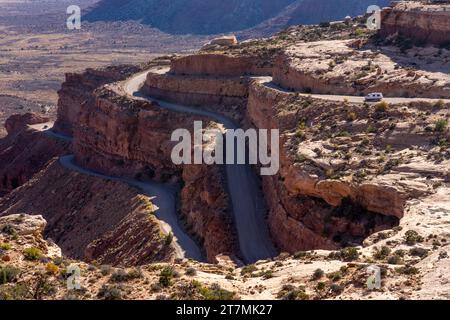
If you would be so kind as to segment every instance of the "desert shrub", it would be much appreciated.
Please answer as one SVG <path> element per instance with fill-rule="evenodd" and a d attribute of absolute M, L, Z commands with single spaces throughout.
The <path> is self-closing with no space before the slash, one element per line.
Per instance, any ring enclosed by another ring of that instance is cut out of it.
<path fill-rule="evenodd" d="M 173 233 L 171 232 L 165 236 L 164 242 L 166 246 L 172 245 L 171 244 L 173 241 Z"/>
<path fill-rule="evenodd" d="M 207 287 L 201 287 L 199 288 L 199 292 L 203 297 L 204 299 L 209 300 L 235 300 L 237 295 L 233 292 L 221 288 L 219 284 L 212 284 L 209 288 Z"/>
<path fill-rule="evenodd" d="M 44 297 L 55 294 L 57 290 L 53 284 L 49 281 L 49 277 L 47 275 L 39 273 L 36 277 L 37 277 L 37 280 L 33 287 L 33 297 L 35 300 L 39 300 L 44 299 Z"/>
<path fill-rule="evenodd" d="M 13 282 L 17 278 L 20 273 L 20 269 L 14 267 L 8 266 L 0 266 L 0 284 L 4 284 L 6 283 Z"/>
<path fill-rule="evenodd" d="M 153 283 L 150 287 L 150 292 L 152 293 L 156 293 L 161 291 L 162 289 L 162 287 L 159 282 L 157 283 Z"/>
<path fill-rule="evenodd" d="M 354 112 L 348 112 L 347 115 L 347 121 L 351 122 L 356 120 L 357 118 L 357 114 Z"/>
<path fill-rule="evenodd" d="M 262 271 L 260 274 L 261 277 L 266 280 L 274 277 L 273 272 L 272 270 L 265 270 L 267 271 Z"/>
<path fill-rule="evenodd" d="M 108 265 L 101 265 L 100 267 L 100 271 L 103 276 L 105 276 L 111 273 L 112 269 L 113 269 L 112 266 Z"/>
<path fill-rule="evenodd" d="M 167 266 L 161 270 L 159 278 L 159 284 L 164 287 L 168 287 L 172 285 L 172 280 L 174 276 L 174 268 L 169 266 Z"/>
<path fill-rule="evenodd" d="M 411 249 L 410 248 L 409 254 L 412 256 L 416 256 L 422 258 L 426 257 L 428 255 L 429 251 L 429 250 L 422 248 L 416 247 Z"/>
<path fill-rule="evenodd" d="M 6 234 L 14 236 L 16 234 L 16 230 L 14 228 L 11 224 L 6 224 L 6 226 L 5 224 L 1 230 L 1 232 Z"/>
<path fill-rule="evenodd" d="M 440 119 L 436 121 L 435 126 L 435 131 L 438 132 L 444 132 L 446 129 L 448 125 L 448 121 L 445 119 Z"/>
<path fill-rule="evenodd" d="M 29 247 L 31 248 L 26 248 L 23 252 L 23 254 L 26 260 L 33 261 L 39 260 L 43 255 L 42 251 L 38 248 L 34 247 Z"/>
<path fill-rule="evenodd" d="M 195 276 L 197 273 L 196 269 L 192 267 L 190 267 L 186 269 L 185 274 L 188 276 Z"/>
<path fill-rule="evenodd" d="M 309 295 L 305 292 L 305 288 L 303 287 L 297 287 L 297 288 L 291 285 L 284 285 L 278 293 L 276 298 L 283 300 L 307 300 L 309 299 Z"/>
<path fill-rule="evenodd" d="M 110 281 L 115 282 L 121 282 L 128 281 L 128 274 L 125 270 L 121 269 L 120 269 L 115 271 L 111 274 Z"/>
<path fill-rule="evenodd" d="M 404 238 L 407 245 L 414 245 L 419 242 L 423 242 L 423 237 L 419 235 L 416 231 L 412 230 L 408 230 L 405 234 Z"/>
<path fill-rule="evenodd" d="M 376 248 L 375 251 L 374 258 L 378 260 L 382 260 L 387 258 L 391 252 L 391 250 L 389 247 L 385 246 L 384 246 L 380 248 L 382 249 Z"/>
<path fill-rule="evenodd" d="M 256 266 L 252 264 L 250 265 L 248 265 L 242 268 L 241 273 L 242 276 L 246 275 L 251 274 L 256 271 L 258 270 Z"/>
<path fill-rule="evenodd" d="M 328 278 L 334 282 L 341 280 L 343 275 L 342 274 L 340 271 L 335 271 L 337 272 L 332 272 L 328 274 L 327 275 Z"/>
<path fill-rule="evenodd" d="M 331 23 L 327 21 L 323 21 L 325 22 L 321 22 L 319 23 L 319 27 L 323 28 L 327 28 L 331 26 Z"/>
<path fill-rule="evenodd" d="M 0 250 L 2 250 L 6 251 L 11 249 L 12 248 L 10 244 L 8 243 L 0 243 Z"/>
<path fill-rule="evenodd" d="M 119 286 L 103 285 L 99 291 L 97 295 L 98 298 L 106 300 L 121 300 L 122 298 L 122 291 L 120 287 Z"/>
<path fill-rule="evenodd" d="M 344 287 L 342 285 L 336 284 L 331 284 L 330 287 L 330 291 L 335 294 L 340 294 L 344 291 Z"/>
<path fill-rule="evenodd" d="M 340 255 L 343 261 L 353 261 L 358 259 L 360 253 L 359 252 L 357 248 L 353 247 L 349 247 L 340 250 Z"/>
<path fill-rule="evenodd" d="M 375 111 L 378 112 L 386 112 L 388 110 L 389 106 L 389 105 L 386 101 L 382 101 L 378 103 L 375 106 Z"/>
<path fill-rule="evenodd" d="M 294 252 L 293 258 L 296 259 L 301 259 L 307 257 L 308 253 L 305 251 L 299 251 L 295 253 Z"/>
<path fill-rule="evenodd" d="M 324 282 L 318 282 L 316 288 L 316 290 L 321 291 L 323 291 L 326 287 L 326 283 Z"/>
<path fill-rule="evenodd" d="M 389 264 L 398 265 L 403 263 L 403 260 L 401 256 L 394 254 L 390 256 L 389 256 L 387 260 L 388 265 Z"/>
<path fill-rule="evenodd" d="M 130 280 L 142 278 L 143 276 L 142 270 L 139 268 L 132 268 L 132 269 L 128 271 L 128 277 Z"/>
<path fill-rule="evenodd" d="M 323 270 L 319 268 L 315 270 L 312 276 L 313 281 L 314 280 L 318 280 L 321 279 L 324 275 L 325 274 Z"/>
<path fill-rule="evenodd" d="M 433 104 L 434 109 L 435 108 L 442 109 L 445 107 L 445 102 L 443 100 L 439 100 Z"/>
<path fill-rule="evenodd" d="M 46 265 L 46 272 L 49 274 L 55 275 L 56 274 L 59 272 L 59 267 L 52 262 L 48 262 Z"/>
<path fill-rule="evenodd" d="M 414 275 L 419 273 L 418 269 L 416 267 L 409 265 L 407 265 L 396 269 L 397 272 L 402 274 L 409 275 Z"/>
<path fill-rule="evenodd" d="M 19 283 L 12 286 L 1 286 L 0 289 L 0 301 L 9 300 L 21 300 L 30 299 L 33 297 L 31 296 L 30 295 L 30 291 L 27 285 L 23 283 Z"/>
<path fill-rule="evenodd" d="M 193 300 L 196 296 L 198 289 L 195 283 L 179 283 L 176 288 L 177 292 L 176 292 L 175 296 L 177 299 L 186 300 Z"/>

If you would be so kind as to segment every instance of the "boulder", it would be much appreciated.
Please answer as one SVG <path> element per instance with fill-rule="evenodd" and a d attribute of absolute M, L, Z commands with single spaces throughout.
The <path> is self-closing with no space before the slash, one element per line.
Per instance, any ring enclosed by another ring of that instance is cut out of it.
<path fill-rule="evenodd" d="M 225 36 L 213 39 L 209 44 L 209 45 L 226 46 L 233 46 L 238 44 L 238 41 L 235 35 L 231 35 L 229 36 Z"/>

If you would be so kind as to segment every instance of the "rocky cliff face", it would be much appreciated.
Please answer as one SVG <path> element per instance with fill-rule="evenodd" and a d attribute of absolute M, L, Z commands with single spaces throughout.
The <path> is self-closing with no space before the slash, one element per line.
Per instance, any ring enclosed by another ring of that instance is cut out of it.
<path fill-rule="evenodd" d="M 159 261 L 167 261 L 171 259 L 173 251 L 170 246 L 165 245 L 161 230 L 153 214 L 153 207 L 147 197 L 140 195 L 138 191 L 120 182 L 113 182 L 87 176 L 75 172 L 71 172 L 64 168 L 54 159 L 30 181 L 21 188 L 0 199 L 0 216 L 22 213 L 43 216 L 48 222 L 44 233 L 46 237 L 53 239 L 61 248 L 65 256 L 105 264 L 130 266 Z"/>
<path fill-rule="evenodd" d="M 31 125 L 48 122 L 48 118 L 40 116 L 36 114 L 26 114 L 24 115 L 19 115 L 8 118 L 5 125 L 8 132 L 7 136 L 0 140 L 0 163 L 2 164 L 0 168 L 0 196 L 4 195 L 27 182 L 35 174 L 42 170 L 53 157 L 64 155 L 70 153 L 70 143 L 53 139 L 43 133 L 28 127 Z"/>
<path fill-rule="evenodd" d="M 145 85 L 145 92 L 150 96 L 157 98 L 163 98 L 167 101 L 188 105 L 220 105 L 224 106 L 243 105 L 248 94 L 248 79 L 239 77 L 231 79 L 203 78 L 198 78 L 189 76 L 171 75 L 162 75 L 149 73 Z"/>
<path fill-rule="evenodd" d="M 145 181 L 149 179 L 183 186 L 181 190 L 181 201 L 180 205 L 181 215 L 187 222 L 187 227 L 198 240 L 202 243 L 209 261 L 214 262 L 218 254 L 237 255 L 234 240 L 234 231 L 230 217 L 229 202 L 223 181 L 223 173 L 218 167 L 197 165 L 187 166 L 175 166 L 170 157 L 175 142 L 171 142 L 171 135 L 174 130 L 180 128 L 192 130 L 194 120 L 203 120 L 208 123 L 207 119 L 170 112 L 145 102 L 128 100 L 107 89 L 99 89 L 94 94 L 95 98 L 81 109 L 75 129 L 74 149 L 78 164 L 97 171 L 118 176 L 127 176 Z"/>
<path fill-rule="evenodd" d="M 70 73 L 66 74 L 66 81 L 63 83 L 59 92 L 57 119 L 54 127 L 57 131 L 70 136 L 74 135 L 72 126 L 77 123 L 78 116 L 83 105 L 93 98 L 92 93 L 95 89 L 104 84 L 125 79 L 131 74 L 138 72 L 141 69 L 137 66 L 115 66 L 102 69 L 88 69 L 82 74 Z"/>
<path fill-rule="evenodd" d="M 410 39 L 419 44 L 430 44 L 446 46 L 450 45 L 450 6 L 445 4 L 435 5 L 429 5 L 411 2 L 401 2 L 393 8 L 387 8 L 381 12 L 381 25 L 380 36 L 387 37 L 397 34 Z"/>
<path fill-rule="evenodd" d="M 303 119 L 309 119 L 308 113 L 293 109 L 292 101 L 297 100 L 295 95 L 268 88 L 261 84 L 253 83 L 250 89 L 247 113 L 247 120 L 257 128 L 279 129 L 282 133 L 280 143 L 280 173 L 274 177 L 262 177 L 264 191 L 269 207 L 269 222 L 273 236 L 278 244 L 284 251 L 292 252 L 314 248 L 330 249 L 351 243 L 357 243 L 372 233 L 398 224 L 397 219 L 389 216 L 402 218 L 405 200 L 396 190 L 385 189 L 382 185 L 359 185 L 351 186 L 347 183 L 321 177 L 309 164 L 299 165 L 298 156 L 291 153 L 295 150 L 292 143 L 296 140 L 295 135 L 291 130 L 296 130 Z M 311 109 L 320 114 L 319 106 L 310 101 Z M 327 109 L 333 108 L 332 103 L 325 103 Z"/>

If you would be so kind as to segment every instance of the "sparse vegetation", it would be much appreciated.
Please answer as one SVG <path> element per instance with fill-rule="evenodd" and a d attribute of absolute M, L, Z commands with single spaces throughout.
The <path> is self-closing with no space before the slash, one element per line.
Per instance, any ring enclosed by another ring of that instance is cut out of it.
<path fill-rule="evenodd" d="M 258 270 L 256 266 L 252 264 L 250 265 L 248 265 L 242 268 L 241 273 L 242 276 L 249 275 L 250 275 L 254 272 Z"/>
<path fill-rule="evenodd" d="M 386 101 L 382 101 L 378 103 L 375 106 L 375 111 L 378 112 L 386 112 L 388 110 L 389 106 L 389 105 Z"/>
<path fill-rule="evenodd" d="M 199 288 L 199 293 L 202 295 L 204 299 L 209 300 L 235 300 L 237 295 L 233 292 L 224 289 L 218 284 L 213 284 L 209 287 L 205 287 L 201 286 Z"/>
<path fill-rule="evenodd" d="M 166 266 L 168 267 L 165 267 L 161 270 L 159 278 L 159 284 L 163 287 L 168 287 L 172 285 L 172 280 L 174 276 L 174 268 L 170 266 Z"/>
<path fill-rule="evenodd" d="M 121 287 L 113 285 L 103 285 L 99 291 L 97 295 L 97 297 L 105 300 L 121 300 L 123 296 L 122 293 Z"/>
<path fill-rule="evenodd" d="M 321 269 L 319 268 L 315 270 L 312 276 L 313 281 L 314 280 L 318 280 L 320 279 L 324 276 L 325 272 Z"/>
<path fill-rule="evenodd" d="M 11 244 L 7 243 L 0 243 L 0 250 L 8 251 L 9 250 L 12 248 Z"/>
<path fill-rule="evenodd" d="M 311 297 L 305 292 L 305 288 L 303 287 L 295 287 L 292 285 L 284 285 L 278 293 L 276 298 L 283 300 L 307 300 Z"/>
<path fill-rule="evenodd" d="M 418 234 L 417 231 L 413 230 L 409 230 L 405 233 L 404 240 L 405 238 L 405 243 L 411 246 L 414 245 L 419 242 L 423 242 L 423 237 Z"/>
<path fill-rule="evenodd" d="M 376 248 L 375 251 L 374 258 L 378 260 L 383 260 L 387 258 L 391 252 L 391 250 L 389 247 L 385 246 L 384 246 L 380 248 L 382 249 Z"/>
<path fill-rule="evenodd" d="M 397 272 L 402 274 L 409 275 L 414 275 L 419 273 L 418 269 L 416 267 L 409 265 L 405 265 L 407 266 L 400 267 L 396 269 Z"/>
<path fill-rule="evenodd" d="M 435 126 L 435 131 L 438 132 L 444 132 L 446 129 L 448 125 L 448 121 L 445 119 L 440 119 L 436 121 Z"/>
<path fill-rule="evenodd" d="M 340 250 L 340 255 L 343 261 L 353 261 L 358 259 L 360 254 L 357 248 L 353 247 L 349 247 Z"/>
<path fill-rule="evenodd" d="M 196 269 L 192 267 L 190 267 L 186 269 L 185 274 L 188 276 L 195 276 L 197 273 Z"/>
<path fill-rule="evenodd" d="M 34 247 L 29 247 L 31 248 L 26 248 L 23 252 L 23 254 L 26 260 L 33 261 L 39 260 L 43 255 L 42 251 L 38 248 Z"/>
<path fill-rule="evenodd" d="M 173 233 L 171 232 L 165 236 L 164 242 L 166 246 L 168 246 L 172 244 L 173 240 Z"/>
<path fill-rule="evenodd" d="M 10 266 L 0 266 L 0 284 L 5 284 L 13 281 L 16 279 L 20 272 L 20 269 Z"/>

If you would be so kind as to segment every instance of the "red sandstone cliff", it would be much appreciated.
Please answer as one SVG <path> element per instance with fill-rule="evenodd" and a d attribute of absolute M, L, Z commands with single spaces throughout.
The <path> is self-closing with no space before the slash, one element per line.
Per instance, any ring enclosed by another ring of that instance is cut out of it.
<path fill-rule="evenodd" d="M 23 115 L 15 115 L 8 118 L 5 125 L 9 134 L 0 141 L 0 196 L 5 194 L 20 186 L 32 178 L 32 176 L 42 170 L 53 157 L 63 155 L 70 153 L 70 143 L 54 139 L 49 137 L 43 133 L 29 128 L 30 125 L 48 122 L 48 118 L 35 114 L 27 114 Z"/>
<path fill-rule="evenodd" d="M 414 42 L 422 44 L 427 44 L 441 45 L 445 46 L 450 44 L 450 5 L 441 4 L 437 5 L 427 5 L 410 2 L 411 3 L 403 2 L 392 8 L 387 8 L 381 11 L 381 25 L 380 36 L 385 37 L 397 34 L 413 40 Z"/>

